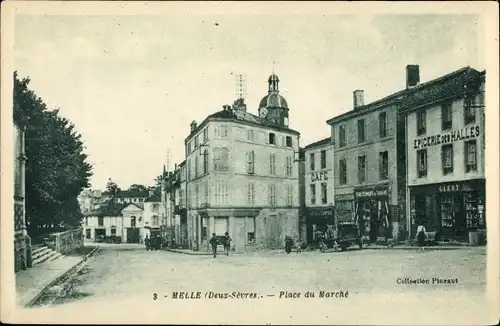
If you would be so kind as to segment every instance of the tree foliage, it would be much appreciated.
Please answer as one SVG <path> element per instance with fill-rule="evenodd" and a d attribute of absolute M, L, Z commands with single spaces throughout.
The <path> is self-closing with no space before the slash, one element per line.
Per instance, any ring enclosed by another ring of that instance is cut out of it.
<path fill-rule="evenodd" d="M 29 231 L 35 233 L 44 228 L 74 227 L 80 224 L 83 216 L 79 208 L 77 197 L 83 189 L 89 186 L 89 179 L 92 175 L 92 166 L 88 163 L 81 137 L 71 122 L 59 115 L 59 110 L 49 110 L 43 101 L 34 91 L 29 89 L 30 78 L 19 79 L 16 71 L 14 77 L 14 116 L 19 119 L 23 119 L 26 126 L 25 134 L 26 168 L 26 191 L 25 195 L 26 205 L 26 220 Z"/>
<path fill-rule="evenodd" d="M 106 187 L 106 191 L 103 193 L 106 195 L 111 195 L 113 196 L 122 190 L 118 187 L 118 186 L 116 182 L 115 182 L 110 178 L 109 177 Z"/>

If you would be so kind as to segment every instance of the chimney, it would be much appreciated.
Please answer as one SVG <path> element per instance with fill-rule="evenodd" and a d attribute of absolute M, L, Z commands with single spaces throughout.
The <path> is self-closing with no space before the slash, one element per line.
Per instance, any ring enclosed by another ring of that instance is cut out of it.
<path fill-rule="evenodd" d="M 353 93 L 353 103 L 354 109 L 356 109 L 364 105 L 364 91 L 362 90 L 355 90 Z"/>
<path fill-rule="evenodd" d="M 419 65 L 407 65 L 406 68 L 406 88 L 408 89 L 416 86 L 419 85 L 420 81 L 419 70 Z"/>
<path fill-rule="evenodd" d="M 197 124 L 196 121 L 193 120 L 190 125 L 191 129 L 191 133 L 195 131 L 194 130 L 197 128 Z"/>

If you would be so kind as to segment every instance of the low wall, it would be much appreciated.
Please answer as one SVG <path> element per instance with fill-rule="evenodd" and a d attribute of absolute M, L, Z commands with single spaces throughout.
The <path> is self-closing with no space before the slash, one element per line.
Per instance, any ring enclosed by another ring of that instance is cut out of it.
<path fill-rule="evenodd" d="M 57 252 L 62 254 L 66 254 L 78 248 L 83 247 L 84 243 L 84 239 L 83 228 L 76 228 L 78 229 L 67 230 L 67 231 L 50 234 L 48 238 L 46 238 L 45 243 L 48 247 Z"/>

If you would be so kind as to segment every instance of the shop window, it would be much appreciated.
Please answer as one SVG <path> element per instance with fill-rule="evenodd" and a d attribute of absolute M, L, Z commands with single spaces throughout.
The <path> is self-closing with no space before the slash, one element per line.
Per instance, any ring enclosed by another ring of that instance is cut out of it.
<path fill-rule="evenodd" d="M 364 183 L 366 180 L 366 156 L 364 155 L 360 156 L 358 156 L 358 182 L 360 183 Z"/>
<path fill-rule="evenodd" d="M 441 116 L 442 126 L 442 130 L 448 130 L 452 128 L 452 107 L 451 102 L 447 101 L 441 105 Z"/>
<path fill-rule="evenodd" d="M 268 140 L 269 144 L 276 145 L 276 135 L 273 133 L 269 133 L 269 138 Z"/>
<path fill-rule="evenodd" d="M 86 239 L 90 239 L 91 237 L 91 229 L 86 229 Z"/>
<path fill-rule="evenodd" d="M 481 221 L 479 212 L 478 207 L 478 197 L 476 193 L 466 192 L 464 194 L 465 214 L 466 220 L 466 224 L 467 228 L 477 228 L 483 226 Z"/>
<path fill-rule="evenodd" d="M 327 202 L 327 183 L 322 183 L 321 186 L 321 200 L 322 204 L 326 204 Z"/>
<path fill-rule="evenodd" d="M 289 147 L 293 147 L 292 137 L 290 136 L 286 136 L 286 146 Z"/>
<path fill-rule="evenodd" d="M 477 144 L 476 140 L 473 140 L 465 142 L 465 162 L 466 172 L 477 171 Z"/>
<path fill-rule="evenodd" d="M 104 217 L 98 217 L 98 226 L 104 226 Z"/>
<path fill-rule="evenodd" d="M 364 119 L 361 119 L 357 121 L 358 133 L 358 143 L 361 143 L 365 141 L 365 123 Z"/>
<path fill-rule="evenodd" d="M 321 169 L 326 169 L 326 150 L 322 150 L 320 153 L 321 159 Z"/>
<path fill-rule="evenodd" d="M 269 157 L 270 161 L 269 162 L 270 165 L 268 166 L 270 167 L 269 171 L 270 175 L 276 175 L 276 154 L 270 154 Z"/>
<path fill-rule="evenodd" d="M 347 184 L 347 170 L 346 159 L 344 158 L 339 161 L 339 181 L 340 185 L 344 185 Z"/>
<path fill-rule="evenodd" d="M 345 125 L 341 125 L 340 127 L 339 125 L 339 148 L 342 148 L 346 146 L 346 136 Z"/>
<path fill-rule="evenodd" d="M 255 235 L 255 231 L 256 227 L 255 222 L 255 218 L 251 217 L 253 218 L 247 218 L 247 226 L 246 224 L 247 230 L 247 242 L 248 244 L 252 244 L 255 243 L 256 238 Z"/>
<path fill-rule="evenodd" d="M 315 170 L 315 153 L 310 153 L 310 170 L 313 171 Z"/>
<path fill-rule="evenodd" d="M 250 151 L 246 153 L 247 157 L 247 173 L 250 174 L 254 174 L 255 170 L 255 153 L 254 151 Z"/>
<path fill-rule="evenodd" d="M 451 228 L 453 225 L 454 216 L 454 212 L 453 197 L 448 195 L 443 195 L 441 198 L 441 226 L 443 227 L 447 227 Z"/>
<path fill-rule="evenodd" d="M 383 112 L 379 113 L 379 137 L 382 138 L 386 137 L 387 135 L 387 114 L 386 112 Z"/>
<path fill-rule="evenodd" d="M 417 168 L 418 176 L 419 178 L 427 176 L 427 149 L 417 150 Z"/>
<path fill-rule="evenodd" d="M 310 196 L 311 204 L 314 205 L 316 204 L 316 186 L 315 184 L 311 184 L 310 187 Z"/>
<path fill-rule="evenodd" d="M 465 98 L 464 102 L 465 106 L 464 111 L 464 121 L 465 125 L 473 123 L 475 123 L 476 119 L 475 114 L 475 106 L 476 108 L 475 102 L 475 98 L 474 96 L 470 96 Z"/>
<path fill-rule="evenodd" d="M 449 174 L 453 172 L 453 144 L 449 144 L 447 145 L 443 145 L 442 148 L 442 162 L 443 174 L 445 175 Z"/>
<path fill-rule="evenodd" d="M 380 180 L 384 180 L 388 179 L 388 151 L 384 151 L 379 153 L 379 172 Z"/>
<path fill-rule="evenodd" d="M 425 108 L 424 110 L 418 111 L 417 114 L 417 135 L 422 135 L 426 133 L 426 113 Z"/>

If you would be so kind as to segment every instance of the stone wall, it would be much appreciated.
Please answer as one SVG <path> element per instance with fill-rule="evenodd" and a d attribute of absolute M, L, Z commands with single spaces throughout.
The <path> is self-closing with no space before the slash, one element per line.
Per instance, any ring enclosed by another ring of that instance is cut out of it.
<path fill-rule="evenodd" d="M 45 243 L 48 247 L 57 252 L 62 254 L 66 254 L 76 249 L 83 247 L 84 243 L 84 239 L 83 228 L 78 228 L 69 230 L 62 232 L 50 234 Z"/>

